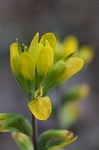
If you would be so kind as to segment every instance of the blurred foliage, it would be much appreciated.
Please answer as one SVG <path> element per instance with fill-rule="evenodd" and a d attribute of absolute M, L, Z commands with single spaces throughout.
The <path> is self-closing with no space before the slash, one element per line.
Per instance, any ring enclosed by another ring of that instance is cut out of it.
<path fill-rule="evenodd" d="M 17 114 L 10 114 L 0 113 L 0 132 L 12 132 L 16 131 L 17 132 L 21 132 L 27 135 L 31 136 L 32 134 L 32 127 L 30 123 L 27 118 L 24 117 L 24 116 Z"/>
<path fill-rule="evenodd" d="M 60 125 L 59 123 L 60 128 L 64 128 L 68 129 L 69 128 L 76 122 L 79 117 L 80 113 L 80 109 L 79 102 L 83 99 L 88 95 L 90 90 L 89 86 L 84 84 L 84 85 L 77 86 L 73 87 L 67 91 L 62 100 L 62 104 L 61 108 L 62 107 L 59 112 L 59 119 Z"/>
<path fill-rule="evenodd" d="M 80 114 L 81 109 L 79 103 L 82 99 L 83 99 L 89 94 L 90 90 L 90 86 L 86 84 L 81 84 L 83 85 L 80 85 L 72 87 L 66 91 L 67 92 L 63 94 L 61 98 L 61 106 L 58 106 L 56 103 L 54 106 L 53 114 L 55 119 L 59 121 L 57 124 L 58 124 L 58 128 L 61 128 L 70 129 L 78 119 Z M 84 59 L 84 67 L 86 67 L 90 64 L 94 57 L 94 53 L 93 48 L 89 45 L 80 45 L 79 41 L 78 40 L 75 36 L 71 35 L 64 38 L 63 42 L 60 41 L 60 39 L 58 39 L 57 44 L 55 51 L 56 54 L 55 61 L 59 60 L 66 55 L 67 55 L 66 51 L 73 52 L 73 55 L 76 55 L 81 58 Z"/>
<path fill-rule="evenodd" d="M 66 129 L 70 129 L 78 119 L 80 115 L 81 108 L 79 104 L 81 100 L 82 100 L 87 97 L 90 91 L 90 89 L 89 85 L 85 84 L 81 84 L 83 85 L 79 85 L 72 87 L 66 91 L 66 92 L 61 98 L 61 105 L 59 106 L 56 104 L 55 103 L 53 113 L 54 119 L 58 120 L 59 123 L 57 123 L 58 128 Z"/>

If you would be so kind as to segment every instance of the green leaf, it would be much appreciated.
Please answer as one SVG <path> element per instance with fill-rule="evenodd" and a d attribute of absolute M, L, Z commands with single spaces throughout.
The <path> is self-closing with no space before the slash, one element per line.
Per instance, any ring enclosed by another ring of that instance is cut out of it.
<path fill-rule="evenodd" d="M 50 130 L 48 131 L 47 131 L 42 134 L 41 135 L 38 140 L 38 150 L 43 150 L 54 149 L 54 150 L 68 145 L 75 141 L 77 138 L 77 136 L 73 136 L 75 135 L 70 131 L 64 130 Z"/>
<path fill-rule="evenodd" d="M 22 133 L 14 132 L 10 135 L 12 135 L 12 137 L 18 146 L 20 150 L 34 150 L 32 142 L 30 138 L 31 137 L 29 137 L 26 135 Z"/>
<path fill-rule="evenodd" d="M 32 136 L 32 128 L 30 122 L 29 123 L 28 119 L 21 115 L 17 114 L 12 114 L 0 113 L 0 132 L 12 132 L 16 131 L 17 132 L 21 132 L 25 134 L 30 136 L 31 134 Z"/>

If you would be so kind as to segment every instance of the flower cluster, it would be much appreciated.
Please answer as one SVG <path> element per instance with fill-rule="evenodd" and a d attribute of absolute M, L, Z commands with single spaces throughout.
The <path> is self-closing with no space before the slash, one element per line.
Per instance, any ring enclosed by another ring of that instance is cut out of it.
<path fill-rule="evenodd" d="M 74 52 L 77 50 L 73 48 L 70 49 L 72 50 L 67 49 L 64 55 L 57 61 L 55 61 L 55 59 L 56 39 L 55 35 L 52 33 L 47 33 L 42 36 L 40 40 L 39 39 L 39 33 L 37 33 L 34 37 L 29 47 L 28 49 L 28 47 L 24 45 L 24 50 L 22 51 L 18 41 L 17 41 L 10 46 L 10 62 L 12 71 L 15 77 L 23 89 L 25 93 L 29 100 L 29 101 L 28 105 L 30 110 L 37 119 L 41 120 L 45 120 L 50 116 L 52 108 L 50 98 L 46 95 L 50 89 L 60 84 L 71 77 L 72 76 L 80 70 L 83 66 L 84 62 L 81 58 L 74 56 Z"/>

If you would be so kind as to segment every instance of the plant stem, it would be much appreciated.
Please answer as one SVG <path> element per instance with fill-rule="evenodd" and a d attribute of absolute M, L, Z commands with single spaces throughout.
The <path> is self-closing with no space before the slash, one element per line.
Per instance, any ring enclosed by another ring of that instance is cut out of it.
<path fill-rule="evenodd" d="M 34 150 L 37 150 L 37 121 L 34 116 L 33 114 L 32 116 L 32 126 L 33 132 L 32 139 L 34 146 Z"/>

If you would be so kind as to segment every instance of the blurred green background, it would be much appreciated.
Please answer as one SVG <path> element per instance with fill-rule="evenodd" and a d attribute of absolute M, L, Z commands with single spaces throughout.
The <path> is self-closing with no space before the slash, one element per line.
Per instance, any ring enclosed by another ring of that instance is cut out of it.
<path fill-rule="evenodd" d="M 60 102 L 61 96 L 67 89 L 73 85 L 80 83 L 88 83 L 91 87 L 91 91 L 89 96 L 85 100 L 81 102 L 80 107 L 81 105 L 81 113 L 79 119 L 76 123 L 71 129 L 76 134 L 79 136 L 78 140 L 74 143 L 66 148 L 66 150 L 99 150 L 99 141 L 98 143 L 99 135 L 99 90 L 99 65 L 98 67 L 99 61 L 99 4 L 99 0 L 37 0 L 23 0 L 19 1 L 11 0 L 1 0 L 0 3 L 0 112 L 7 113 L 19 113 L 26 116 L 31 120 L 31 115 L 27 107 L 27 100 L 18 84 L 17 83 L 14 78 L 11 71 L 9 61 L 9 47 L 11 43 L 15 41 L 16 38 L 18 38 L 20 42 L 29 45 L 33 37 L 36 32 L 40 32 L 41 35 L 46 32 L 53 32 L 59 35 L 61 39 L 71 34 L 75 35 L 79 40 L 81 44 L 88 44 L 94 47 L 95 55 L 93 62 L 84 70 L 79 73 L 73 77 L 60 88 L 59 87 L 53 90 L 49 93 L 54 104 L 54 101 Z M 0 133 L 0 149 L 5 150 L 18 150 L 18 149 L 8 133 Z M 39 133 L 48 129 L 56 128 L 56 126 L 53 119 L 51 118 L 44 122 L 38 122 L 39 126 L 38 125 Z"/>

